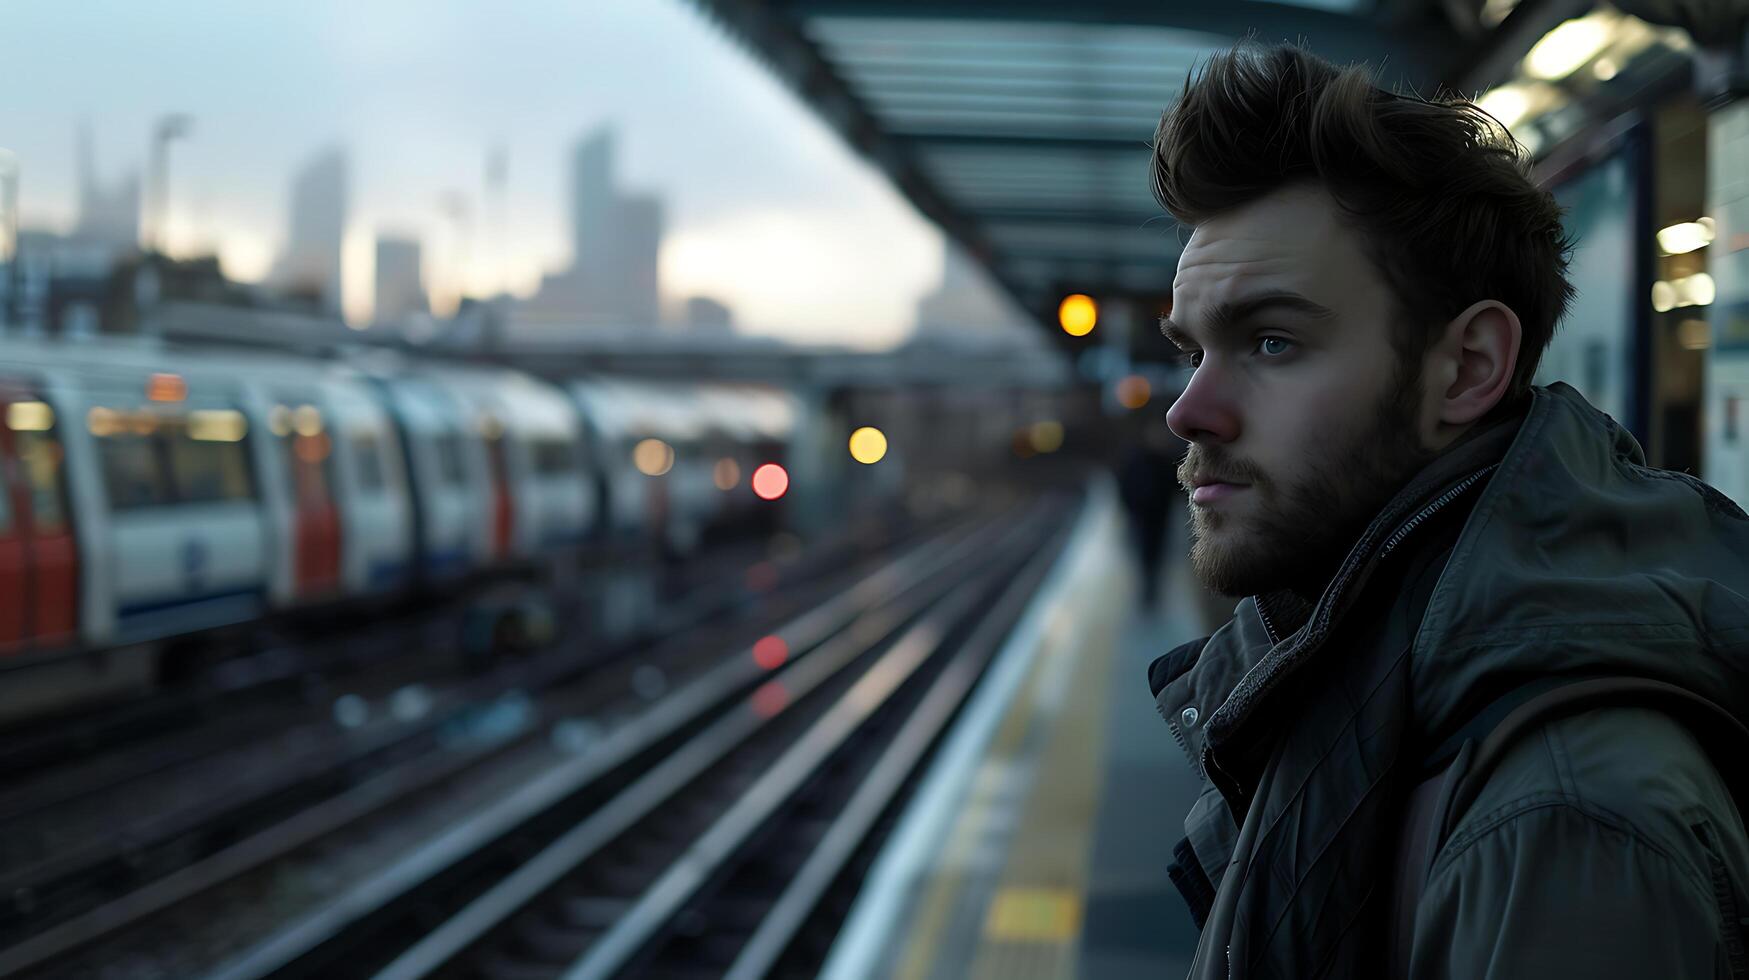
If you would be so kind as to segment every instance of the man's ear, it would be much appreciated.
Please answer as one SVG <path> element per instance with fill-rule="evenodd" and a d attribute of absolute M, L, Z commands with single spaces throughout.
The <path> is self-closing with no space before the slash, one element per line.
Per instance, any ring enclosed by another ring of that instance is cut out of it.
<path fill-rule="evenodd" d="M 1426 366 L 1430 383 L 1428 397 L 1437 399 L 1435 422 L 1441 427 L 1465 427 L 1486 415 L 1510 390 L 1522 339 L 1522 329 L 1518 317 L 1510 308 L 1495 300 L 1482 300 L 1469 307 L 1448 323 L 1440 340 L 1429 353 L 1435 362 Z"/>

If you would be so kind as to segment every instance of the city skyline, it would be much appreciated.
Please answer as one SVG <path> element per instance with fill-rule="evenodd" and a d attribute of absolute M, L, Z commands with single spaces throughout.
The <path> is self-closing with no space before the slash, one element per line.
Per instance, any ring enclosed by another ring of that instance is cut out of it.
<path fill-rule="evenodd" d="M 688 6 L 615 0 L 595 4 L 527 3 L 503 12 L 387 4 L 365 9 L 323 2 L 247 16 L 217 3 L 187 1 L 143 10 L 105 2 L 79 12 L 27 2 L 13 19 L 46 40 L 0 69 L 0 112 L 9 122 L 0 142 L 19 154 L 21 227 L 70 231 L 78 211 L 72 135 L 82 119 L 91 121 L 102 184 L 139 175 L 153 120 L 174 110 L 194 118 L 194 135 L 171 146 L 169 240 L 173 255 L 216 251 L 231 276 L 262 282 L 285 247 L 285 191 L 296 167 L 323 146 L 344 146 L 350 164 L 351 200 L 344 233 L 345 307 L 350 319 L 369 318 L 374 240 L 383 228 L 422 242 L 430 295 L 450 294 L 463 264 L 469 293 L 488 296 L 501 281 L 522 297 L 573 259 L 565 203 L 567 151 L 577 134 L 608 123 L 618 129 L 621 184 L 661 199 L 663 310 L 704 294 L 731 305 L 740 329 L 803 341 L 883 347 L 911 330 L 918 299 L 937 285 L 943 260 L 941 234 L 764 71 Z M 498 146 L 508 161 L 500 257 L 484 184 L 486 154 Z M 445 218 L 439 202 L 458 195 L 472 207 L 471 229 Z M 165 57 L 177 59 L 177 72 L 148 71 Z M 50 90 L 23 81 L 56 78 Z"/>

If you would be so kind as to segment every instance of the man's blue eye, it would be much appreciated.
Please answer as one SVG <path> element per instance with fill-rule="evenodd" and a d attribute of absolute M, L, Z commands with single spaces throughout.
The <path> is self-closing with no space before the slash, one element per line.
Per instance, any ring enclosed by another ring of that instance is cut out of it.
<path fill-rule="evenodd" d="M 1258 346 L 1261 352 L 1267 355 L 1278 357 L 1289 352 L 1294 345 L 1292 341 L 1279 337 L 1259 337 Z M 1195 350 L 1189 351 L 1179 350 L 1171 359 L 1176 366 L 1183 368 L 1195 368 L 1199 366 L 1202 352 Z M 1263 350 L 1264 345 L 1272 343 L 1283 345 L 1283 349 L 1271 350 Z"/>

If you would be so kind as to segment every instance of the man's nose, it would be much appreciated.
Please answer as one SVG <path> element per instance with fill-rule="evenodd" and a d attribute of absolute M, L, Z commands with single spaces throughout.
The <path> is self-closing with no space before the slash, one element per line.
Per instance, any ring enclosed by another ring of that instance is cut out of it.
<path fill-rule="evenodd" d="M 1188 384 L 1167 412 L 1167 422 L 1170 429 L 1181 438 L 1191 443 L 1208 442 L 1226 443 L 1236 440 L 1240 433 L 1240 417 L 1230 389 L 1216 369 L 1206 363 L 1196 369 Z"/>

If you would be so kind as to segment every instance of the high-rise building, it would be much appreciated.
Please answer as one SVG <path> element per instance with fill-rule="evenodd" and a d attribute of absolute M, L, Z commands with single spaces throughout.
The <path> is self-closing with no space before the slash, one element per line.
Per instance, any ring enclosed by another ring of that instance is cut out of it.
<path fill-rule="evenodd" d="M 341 302 L 342 250 L 347 208 L 347 166 L 344 151 L 336 147 L 323 150 L 303 166 L 294 177 L 291 188 L 287 243 L 270 280 L 288 294 L 309 300 L 328 312 L 338 312 Z"/>
<path fill-rule="evenodd" d="M 421 247 L 418 241 L 406 238 L 379 236 L 376 243 L 375 258 L 375 321 L 382 324 L 397 324 L 412 315 L 428 312 L 427 299 L 421 273 Z"/>
<path fill-rule="evenodd" d="M 0 147 L 0 265 L 10 262 L 16 251 L 18 195 L 18 169 L 15 155 Z M 3 271 L 0 269 L 0 292 L 6 288 Z M 0 309 L 5 305 L 0 298 Z"/>
<path fill-rule="evenodd" d="M 653 195 L 625 195 L 617 189 L 615 175 L 615 133 L 603 126 L 586 134 L 574 147 L 571 158 L 570 205 L 573 257 L 570 267 L 545 277 L 537 294 L 523 309 L 548 320 L 652 328 L 659 323 L 659 283 L 657 259 L 664 227 L 661 201 Z"/>
<path fill-rule="evenodd" d="M 98 180 L 95 152 L 89 126 L 81 125 L 77 138 L 77 177 L 79 185 L 79 211 L 76 223 L 70 237 L 84 241 L 111 246 L 119 251 L 130 251 L 138 246 L 140 230 L 141 188 L 138 176 L 131 176 L 110 187 L 103 186 Z"/>
<path fill-rule="evenodd" d="M 611 129 L 603 127 L 590 132 L 578 142 L 573 151 L 571 181 L 573 267 L 589 273 L 605 269 L 610 264 L 614 248 L 613 231 L 616 200 L 613 166 L 615 135 Z"/>
<path fill-rule="evenodd" d="M 616 247 L 607 259 L 607 278 L 600 282 L 603 287 L 596 297 L 603 311 L 629 325 L 654 328 L 659 322 L 659 299 L 658 262 L 663 220 L 661 203 L 655 196 L 642 196 L 622 197 L 616 203 L 612 228 L 616 238 Z"/>

